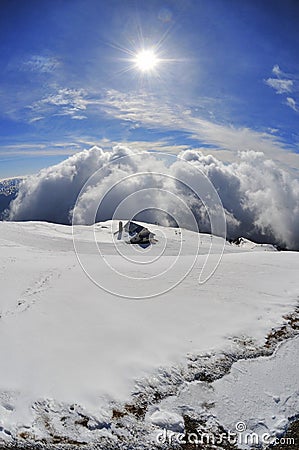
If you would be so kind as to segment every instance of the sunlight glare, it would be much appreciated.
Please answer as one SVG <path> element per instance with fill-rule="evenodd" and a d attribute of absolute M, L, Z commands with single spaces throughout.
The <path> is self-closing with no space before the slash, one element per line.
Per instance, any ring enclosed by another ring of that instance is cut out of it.
<path fill-rule="evenodd" d="M 157 65 L 159 61 L 155 53 L 152 49 L 144 49 L 137 53 L 135 59 L 135 64 L 136 68 L 143 72 L 149 72 L 153 70 Z"/>

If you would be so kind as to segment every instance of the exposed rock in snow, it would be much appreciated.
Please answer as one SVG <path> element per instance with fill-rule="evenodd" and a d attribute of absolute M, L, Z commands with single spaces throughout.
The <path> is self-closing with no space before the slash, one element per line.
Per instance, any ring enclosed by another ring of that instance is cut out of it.
<path fill-rule="evenodd" d="M 216 412 L 208 384 L 225 375 L 235 361 L 243 356 L 259 356 L 256 349 L 265 344 L 265 338 L 271 329 L 286 325 L 285 315 L 295 307 L 299 293 L 298 284 L 298 252 L 259 252 L 257 248 L 240 247 L 227 244 L 218 238 L 183 230 L 154 226 L 159 242 L 144 250 L 113 239 L 119 223 L 110 221 L 90 227 L 78 226 L 75 231 L 85 259 L 95 270 L 100 279 L 114 287 L 130 290 L 136 277 L 149 277 L 170 267 L 170 261 L 175 261 L 175 265 L 163 275 L 163 283 L 171 285 L 184 265 L 188 266 L 194 259 L 194 249 L 199 245 L 194 264 L 186 277 L 172 290 L 154 299 L 135 300 L 115 297 L 91 282 L 80 266 L 74 251 L 71 227 L 37 222 L 20 223 L 0 222 L 0 274 L 1 278 L 0 335 L 1 370 L 0 377 L 0 443 L 39 443 L 48 449 L 52 445 L 100 444 L 102 449 L 137 444 L 142 448 L 151 448 L 153 436 L 164 427 L 173 430 L 183 430 L 186 425 L 185 413 L 206 408 Z M 284 387 L 267 389 L 269 396 L 261 397 L 264 404 L 269 397 L 276 419 L 263 420 L 265 427 L 279 433 L 284 430 L 297 400 L 294 395 L 295 379 L 290 377 L 290 399 L 286 399 Z M 189 396 L 179 410 L 173 410 L 162 400 L 177 395 L 183 385 L 197 380 L 206 381 L 200 406 L 196 396 Z M 198 284 L 198 277 L 211 245 L 211 239 L 215 242 L 213 258 L 224 243 L 224 255 L 214 275 L 204 284 Z M 116 270 L 127 273 L 121 283 Z M 94 252 L 94 239 L 100 248 L 101 254 Z M 259 391 L 252 388 L 252 395 L 259 396 Z M 261 416 L 252 411 L 252 420 Z M 288 410 L 280 409 L 284 401 Z M 154 264 L 142 264 L 152 259 Z"/>

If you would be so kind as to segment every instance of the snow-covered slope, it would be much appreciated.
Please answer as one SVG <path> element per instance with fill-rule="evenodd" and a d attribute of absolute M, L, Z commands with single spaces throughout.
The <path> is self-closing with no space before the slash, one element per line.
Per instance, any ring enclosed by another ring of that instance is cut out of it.
<path fill-rule="evenodd" d="M 221 239 L 188 231 L 154 226 L 158 242 L 147 249 L 137 248 L 115 238 L 118 222 L 99 223 L 94 227 L 76 226 L 74 230 L 75 242 L 85 269 L 87 264 L 96 279 L 92 283 L 80 265 L 74 250 L 72 227 L 38 222 L 19 223 L 3 222 L 0 226 L 0 275 L 1 279 L 0 328 L 0 349 L 1 361 L 0 384 L 0 439 L 11 442 L 14 438 L 37 441 L 58 442 L 53 438 L 59 434 L 62 442 L 97 442 L 102 438 L 118 440 L 119 436 L 113 427 L 113 416 L 116 405 L 132 402 L 132 393 L 136 393 L 141 386 L 156 386 L 157 393 L 169 375 L 168 368 L 184 365 L 190 356 L 230 350 L 235 337 L 250 338 L 255 346 L 262 345 L 269 330 L 283 323 L 282 317 L 294 308 L 299 294 L 298 280 L 299 254 L 295 252 L 257 251 L 224 243 Z M 134 292 L 134 279 L 139 282 L 163 271 L 174 259 L 174 269 L 159 278 L 164 295 L 143 299 L 121 298 L 99 288 L 99 281 L 122 294 Z M 204 284 L 198 284 L 198 277 L 212 240 L 215 244 L 213 250 L 216 262 L 224 244 L 224 255 L 214 275 Z M 163 287 L 172 286 L 184 266 L 192 268 L 175 288 L 168 291 Z M 116 270 L 124 270 L 127 275 L 122 282 Z M 94 254 L 94 235 L 101 253 Z M 151 265 L 143 263 L 148 259 L 154 261 Z M 196 252 L 194 266 L 190 265 Z"/>
<path fill-rule="evenodd" d="M 232 442 L 237 442 L 241 448 L 263 447 L 275 442 L 279 443 L 280 438 L 286 430 L 289 423 L 288 419 L 296 417 L 299 411 L 298 370 L 299 344 L 298 337 L 282 343 L 273 355 L 252 359 L 240 360 L 233 365 L 229 373 L 211 383 L 204 381 L 188 383 L 182 387 L 177 395 L 168 397 L 160 402 L 159 407 L 152 407 L 146 418 L 148 422 L 154 423 L 158 420 L 158 424 L 162 429 L 175 430 L 178 434 L 181 430 L 175 425 L 183 422 L 182 412 L 187 410 L 196 416 L 209 419 L 216 418 L 221 423 L 225 430 L 230 430 L 232 435 Z M 203 430 L 211 437 L 211 430 Z M 168 417 L 168 427 L 164 426 Z M 293 447 L 297 449 L 295 441 Z M 198 432 L 198 441 L 201 436 Z"/>
<path fill-rule="evenodd" d="M 246 238 L 242 237 L 238 238 L 239 239 L 234 240 L 234 245 L 236 245 L 243 249 L 261 251 L 275 251 L 277 250 L 275 246 L 271 244 L 264 244 L 256 243 Z"/>

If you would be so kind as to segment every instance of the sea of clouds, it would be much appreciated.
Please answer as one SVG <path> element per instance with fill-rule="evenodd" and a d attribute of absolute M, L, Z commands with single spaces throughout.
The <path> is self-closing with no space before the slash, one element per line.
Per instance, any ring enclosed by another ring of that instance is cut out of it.
<path fill-rule="evenodd" d="M 227 222 L 227 238 L 242 236 L 261 242 L 270 242 L 292 249 L 299 249 L 299 181 L 271 160 L 265 158 L 263 153 L 251 151 L 241 152 L 238 162 L 224 163 L 210 155 L 204 155 L 200 150 L 187 150 L 181 153 L 177 159 L 161 160 L 159 155 L 147 152 L 138 153 L 123 146 L 116 146 L 109 152 L 96 147 L 77 153 L 61 163 L 42 170 L 38 173 L 24 179 L 20 186 L 18 196 L 11 202 L 6 219 L 16 221 L 45 221 L 71 225 L 73 210 L 81 190 L 84 185 L 96 171 L 100 170 L 99 174 L 79 198 L 76 208 L 76 223 L 89 223 L 111 219 L 119 204 L 126 198 L 132 198 L 132 202 L 137 202 L 136 211 L 146 208 L 146 189 L 151 197 L 149 204 L 155 204 L 155 208 L 149 208 L 138 218 L 150 222 L 158 222 L 165 225 L 172 225 L 176 222 L 187 227 L 190 221 L 177 202 L 171 202 L 162 192 L 168 191 L 188 205 L 198 224 L 201 231 L 210 231 L 203 204 L 186 185 L 174 180 L 182 178 L 186 179 L 186 161 L 206 175 L 215 187 L 223 204 Z M 134 199 L 133 194 L 141 190 L 145 194 Z M 123 184 L 118 182 L 131 175 Z M 99 209 L 95 206 L 104 198 Z M 196 172 L 190 171 L 190 176 L 196 176 Z M 96 209 L 96 215 L 90 213 Z M 109 191 L 108 197 L 103 196 Z"/>

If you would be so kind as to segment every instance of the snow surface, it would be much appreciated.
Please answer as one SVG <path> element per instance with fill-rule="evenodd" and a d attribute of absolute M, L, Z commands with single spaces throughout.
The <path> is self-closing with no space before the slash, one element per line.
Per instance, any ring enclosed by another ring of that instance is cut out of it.
<path fill-rule="evenodd" d="M 272 435 L 280 435 L 285 431 L 288 424 L 288 419 L 299 412 L 299 379 L 298 375 L 299 341 L 298 337 L 282 344 L 274 355 L 254 360 L 238 361 L 233 367 L 229 374 L 213 383 L 215 403 L 215 414 L 228 429 L 232 429 L 240 421 L 244 421 L 247 432 L 251 431 L 261 435 L 266 432 Z M 245 385 L 247 392 L 243 391 Z"/>
<path fill-rule="evenodd" d="M 212 383 L 202 382 L 193 382 L 182 388 L 178 395 L 170 397 L 160 403 L 159 408 L 147 418 L 151 423 L 156 423 L 160 428 L 180 432 L 178 425 L 183 420 L 182 414 L 188 412 L 202 414 L 204 410 L 203 405 L 210 405 L 208 409 L 210 417 L 216 417 L 226 430 L 236 434 L 236 438 L 240 448 L 250 448 L 250 443 L 263 444 L 270 444 L 276 436 L 280 436 L 285 432 L 289 424 L 289 419 L 295 417 L 299 410 L 299 383 L 298 370 L 299 348 L 299 337 L 290 340 L 282 343 L 274 354 L 269 357 L 266 356 L 254 359 L 240 360 L 235 363 L 228 374 Z"/>
<path fill-rule="evenodd" d="M 0 439 L 9 440 L 21 427 L 30 427 L 35 420 L 38 401 L 48 401 L 47 409 L 57 414 L 57 403 L 81 405 L 76 407 L 88 412 L 90 429 L 101 429 L 101 433 L 107 433 L 106 426 L 111 416 L 112 402 L 125 402 L 130 400 L 136 381 L 150 377 L 161 367 L 174 366 L 185 361 L 188 354 L 230 349 L 232 337 L 241 336 L 250 337 L 257 344 L 263 343 L 267 332 L 283 322 L 282 316 L 294 308 L 299 295 L 298 278 L 299 253 L 293 252 L 260 251 L 262 247 L 250 249 L 227 244 L 220 264 L 213 276 L 206 283 L 199 285 L 198 278 L 204 256 L 209 252 L 212 237 L 181 230 L 181 236 L 176 229 L 155 226 L 159 242 L 146 250 L 148 257 L 159 255 L 159 251 L 166 242 L 165 252 L 151 266 L 134 263 L 134 276 L 143 278 L 153 271 L 162 272 L 184 240 L 180 255 L 174 271 L 164 277 L 162 283 L 171 285 L 180 272 L 180 266 L 191 261 L 199 241 L 199 254 L 191 271 L 175 289 L 154 298 L 139 300 L 121 298 L 102 290 L 86 276 L 79 263 L 73 248 L 72 227 L 39 222 L 13 223 L 4 221 L 0 226 L 0 270 L 1 284 L 0 323 L 0 349 L 1 361 L 0 384 Z M 94 227 L 75 226 L 76 239 L 85 263 L 96 266 L 96 275 L 113 287 L 134 291 L 134 282 L 129 278 L 121 287 L 114 271 L 106 264 L 106 260 L 127 272 L 132 270 L 126 259 L 142 250 L 113 238 L 119 223 L 109 222 L 98 224 Z M 154 424 L 173 421 L 179 429 L 182 423 L 177 416 L 163 416 L 158 412 L 149 419 Z M 102 254 L 95 254 L 90 240 L 94 233 Z M 43 429 L 36 424 L 35 435 L 43 435 Z M 217 242 L 215 253 L 222 247 L 221 239 L 213 238 Z M 281 392 L 269 387 L 270 394 L 281 396 Z M 222 395 L 219 380 L 219 400 Z M 87 440 L 91 438 L 89 434 L 82 437 Z"/>
<path fill-rule="evenodd" d="M 239 241 L 237 245 L 242 248 L 245 249 L 251 250 L 270 251 L 275 251 L 276 249 L 276 247 L 274 245 L 270 244 L 262 244 L 256 243 L 246 238 L 242 237 L 237 240 Z"/>

